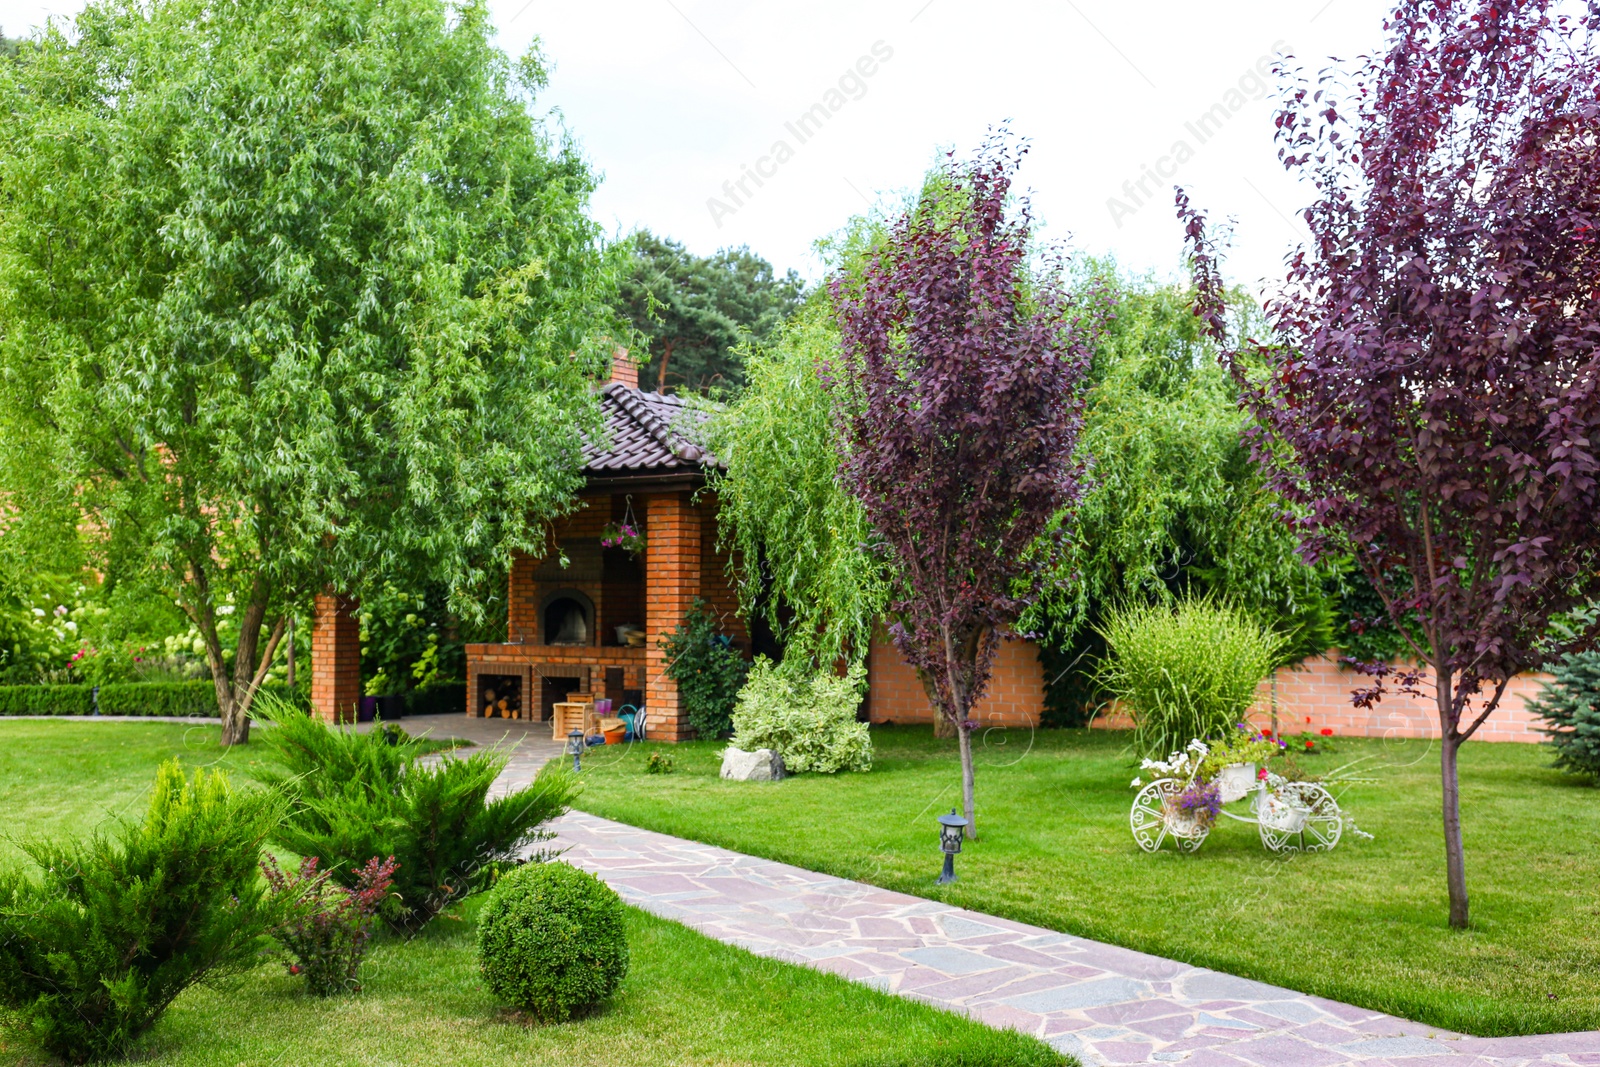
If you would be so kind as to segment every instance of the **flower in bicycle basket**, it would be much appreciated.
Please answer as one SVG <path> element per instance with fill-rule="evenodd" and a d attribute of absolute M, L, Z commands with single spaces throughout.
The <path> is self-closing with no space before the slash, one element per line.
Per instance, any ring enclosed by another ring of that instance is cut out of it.
<path fill-rule="evenodd" d="M 1195 780 L 1177 797 L 1177 806 L 1179 810 L 1191 816 L 1199 826 L 1210 828 L 1214 824 L 1223 804 L 1219 785 L 1215 782 Z"/>
<path fill-rule="evenodd" d="M 1269 772 L 1265 766 L 1263 766 L 1258 769 L 1257 776 L 1258 781 L 1263 781 L 1268 778 Z"/>

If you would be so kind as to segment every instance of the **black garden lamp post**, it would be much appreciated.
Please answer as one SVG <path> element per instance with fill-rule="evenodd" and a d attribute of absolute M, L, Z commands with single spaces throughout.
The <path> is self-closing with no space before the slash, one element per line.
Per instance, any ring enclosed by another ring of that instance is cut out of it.
<path fill-rule="evenodd" d="M 949 814 L 939 816 L 941 849 L 944 854 L 944 863 L 943 870 L 936 884 L 949 884 L 956 880 L 954 869 L 954 856 L 961 851 L 964 830 L 969 822 L 952 808 Z"/>
<path fill-rule="evenodd" d="M 572 756 L 574 772 L 581 772 L 581 757 L 585 744 L 585 738 L 582 730 L 574 728 L 567 735 L 566 753 Z"/>

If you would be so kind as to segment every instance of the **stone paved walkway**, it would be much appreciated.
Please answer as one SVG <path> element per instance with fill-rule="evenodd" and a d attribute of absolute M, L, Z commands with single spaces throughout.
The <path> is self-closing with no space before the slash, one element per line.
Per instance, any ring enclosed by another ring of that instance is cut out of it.
<path fill-rule="evenodd" d="M 1528 1067 L 1535 1064 L 1600 1065 L 1600 1032 L 1497 1039 L 1466 1038 L 1370 1011 L 1127 950 L 573 812 L 557 823 L 563 858 L 600 876 L 632 904 L 763 956 L 800 963 L 1040 1037 L 1088 1064 L 1180 1063 L 1193 1067 Z"/>

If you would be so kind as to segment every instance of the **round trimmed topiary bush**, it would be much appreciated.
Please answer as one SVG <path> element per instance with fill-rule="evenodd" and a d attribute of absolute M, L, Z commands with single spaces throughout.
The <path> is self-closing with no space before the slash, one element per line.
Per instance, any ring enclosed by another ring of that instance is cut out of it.
<path fill-rule="evenodd" d="M 502 878 L 489 896 L 480 917 L 478 942 L 481 971 L 492 993 L 543 1021 L 561 1021 L 610 997 L 627 972 L 628 958 L 623 905 L 616 893 L 595 877 L 560 861 L 526 864 Z"/>

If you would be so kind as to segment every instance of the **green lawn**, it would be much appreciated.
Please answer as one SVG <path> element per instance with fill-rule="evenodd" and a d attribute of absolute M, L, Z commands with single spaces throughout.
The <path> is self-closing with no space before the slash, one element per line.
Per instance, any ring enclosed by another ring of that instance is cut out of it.
<path fill-rule="evenodd" d="M 386 936 L 375 943 L 360 995 L 317 1002 L 276 963 L 263 966 L 216 989 L 198 988 L 185 993 L 132 1053 L 134 1062 L 186 1067 L 384 1064 L 541 1064 L 592 1067 L 671 1065 L 859 1065 L 863 1067 L 1062 1065 L 1071 1062 L 1037 1042 L 800 967 L 760 958 L 630 908 L 631 971 L 616 999 L 599 1015 L 558 1026 L 530 1026 L 498 1007 L 481 985 L 474 950 L 474 901 L 408 943 Z M 215 745 L 215 728 L 149 723 L 0 722 L 0 802 L 9 834 L 83 832 L 112 813 L 137 814 L 157 763 L 177 753 L 190 765 L 219 763 L 233 769 L 251 758 L 249 750 L 222 755 Z M 44 1064 L 0 1027 L 0 1065 Z M 13 840 L 0 844 L 0 864 L 19 861 Z"/>
<path fill-rule="evenodd" d="M 1461 933 L 1447 928 L 1436 747 L 1424 741 L 1341 740 L 1339 752 L 1302 760 L 1309 769 L 1332 768 L 1364 756 L 1363 773 L 1377 784 L 1349 787 L 1340 802 L 1376 840 L 1347 839 L 1332 854 L 1277 858 L 1264 851 L 1252 826 L 1223 821 L 1197 855 L 1143 854 L 1132 842 L 1127 822 L 1135 768 L 1121 735 L 1101 730 L 992 734 L 978 756 L 979 842 L 966 844 L 954 886 L 937 887 L 936 816 L 959 801 L 959 773 L 952 742 L 936 742 L 927 728 L 874 729 L 877 760 L 870 774 L 796 777 L 777 784 L 723 782 L 717 778 L 719 744 L 695 743 L 671 749 L 679 770 L 667 776 L 643 774 L 644 745 L 624 756 L 596 751 L 585 762 L 586 791 L 577 806 L 604 817 L 1246 976 L 1473 1034 L 1497 1036 L 1600 1028 L 1600 790 L 1549 769 L 1547 752 L 1533 745 L 1472 743 L 1462 753 L 1463 810 L 1473 928 Z"/>

